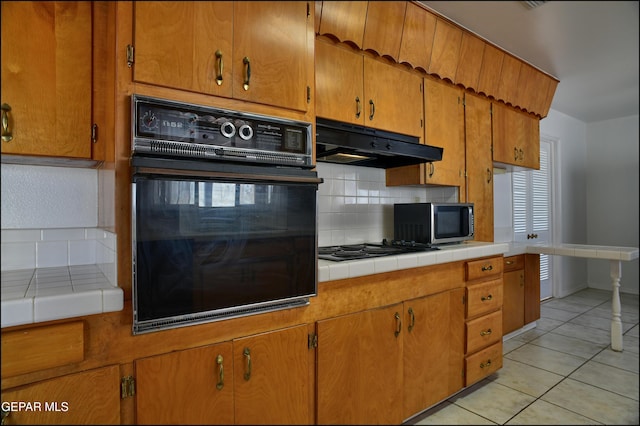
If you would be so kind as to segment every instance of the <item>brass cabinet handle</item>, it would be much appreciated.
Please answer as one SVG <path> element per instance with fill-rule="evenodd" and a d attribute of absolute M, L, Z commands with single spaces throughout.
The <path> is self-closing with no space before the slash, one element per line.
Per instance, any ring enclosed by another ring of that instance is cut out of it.
<path fill-rule="evenodd" d="M 11 412 L 10 410 L 6 410 L 3 408 L 2 407 L 1 416 L 1 420 L 0 424 L 3 425 L 5 425 L 6 420 L 9 416 Z"/>
<path fill-rule="evenodd" d="M 492 173 L 490 169 L 488 167 L 487 170 L 487 183 L 491 183 L 492 179 Z"/>
<path fill-rule="evenodd" d="M 355 98 L 356 106 L 356 118 L 359 118 L 361 114 L 361 105 L 359 97 L 357 97 Z"/>
<path fill-rule="evenodd" d="M 481 331 L 480 334 L 481 336 L 490 335 L 492 334 L 492 328 L 491 330 L 490 328 L 485 331 Z"/>
<path fill-rule="evenodd" d="M 491 361 L 489 358 L 486 363 L 482 363 L 480 364 L 480 368 L 484 368 L 487 367 L 487 368 L 491 366 Z"/>
<path fill-rule="evenodd" d="M 409 308 L 408 312 L 410 317 L 410 323 L 408 327 L 408 331 L 411 332 L 415 324 L 415 316 L 414 312 L 412 308 Z"/>
<path fill-rule="evenodd" d="M 429 163 L 429 177 L 431 178 L 433 175 L 435 171 L 435 167 L 433 163 Z"/>
<path fill-rule="evenodd" d="M 489 295 L 485 297 L 486 296 L 481 297 L 481 301 L 488 301 L 492 300 L 492 294 L 489 294 Z"/>
<path fill-rule="evenodd" d="M 250 380 L 251 376 L 252 364 L 251 360 L 250 349 L 248 348 L 244 348 L 243 354 L 247 360 L 245 373 L 244 374 L 244 378 L 246 381 Z"/>
<path fill-rule="evenodd" d="M 223 359 L 222 355 L 218 355 L 216 358 L 216 363 L 218 364 L 219 368 L 219 379 L 217 384 L 216 385 L 216 389 L 221 390 L 224 386 L 224 376 Z"/>
<path fill-rule="evenodd" d="M 375 113 L 375 105 L 373 101 L 373 100 L 370 99 L 369 102 L 370 108 L 370 112 L 369 119 L 372 120 L 373 120 Z"/>
<path fill-rule="evenodd" d="M 518 148 L 516 147 L 514 147 L 514 161 L 517 161 L 518 159 Z"/>
<path fill-rule="evenodd" d="M 494 268 L 493 267 L 491 264 L 487 266 L 482 266 L 481 270 L 484 271 L 490 271 Z"/>
<path fill-rule="evenodd" d="M 524 151 L 521 149 L 519 149 L 519 154 L 521 162 L 522 161 L 524 161 Z"/>
<path fill-rule="evenodd" d="M 507 265 L 511 265 L 515 262 L 510 260 L 509 260 L 507 261 L 506 262 Z"/>
<path fill-rule="evenodd" d="M 11 129 L 9 128 L 10 120 L 9 112 L 11 111 L 11 107 L 7 103 L 3 103 L 0 108 L 1 108 L 1 116 L 2 128 L 1 135 L 2 141 L 7 142 L 12 141 L 13 137 Z"/>
<path fill-rule="evenodd" d="M 217 59 L 217 71 L 216 82 L 218 86 L 222 85 L 223 81 L 223 65 L 224 67 L 223 60 L 223 56 L 221 50 L 216 50 L 215 55 Z"/>
<path fill-rule="evenodd" d="M 395 337 L 398 337 L 401 331 L 402 324 L 400 316 L 398 312 L 396 312 L 394 316 L 396 320 L 397 328 L 396 326 Z"/>
<path fill-rule="evenodd" d="M 245 77 L 243 87 L 245 91 L 249 89 L 250 80 L 251 74 L 250 60 L 247 56 L 243 58 L 243 63 L 245 66 Z"/>

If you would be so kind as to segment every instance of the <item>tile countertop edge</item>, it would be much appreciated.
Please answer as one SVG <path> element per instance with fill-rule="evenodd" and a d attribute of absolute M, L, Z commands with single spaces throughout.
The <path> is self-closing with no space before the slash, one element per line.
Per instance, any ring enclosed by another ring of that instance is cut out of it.
<path fill-rule="evenodd" d="M 106 289 L 100 289 L 60 295 L 29 297 L 16 299 L 2 300 L 1 305 L 1 328 L 48 321 L 110 312 L 121 311 L 124 307 L 124 292 L 119 286 Z"/>
<path fill-rule="evenodd" d="M 443 246 L 437 251 L 421 252 L 368 259 L 337 262 L 325 260 L 318 260 L 318 283 L 340 279 L 351 278 L 379 273 L 445 263 L 456 261 L 510 253 L 510 243 L 466 242 L 455 246 Z"/>

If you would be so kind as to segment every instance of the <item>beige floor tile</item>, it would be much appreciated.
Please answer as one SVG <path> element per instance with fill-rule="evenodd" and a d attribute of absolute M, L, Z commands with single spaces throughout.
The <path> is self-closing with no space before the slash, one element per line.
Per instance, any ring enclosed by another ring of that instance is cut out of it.
<path fill-rule="evenodd" d="M 602 330 L 568 322 L 553 330 L 553 333 L 560 334 L 565 336 L 572 337 L 591 342 L 606 345 L 611 344 L 610 330 Z"/>
<path fill-rule="evenodd" d="M 638 374 L 640 371 L 640 357 L 637 351 L 635 353 L 627 347 L 621 352 L 614 351 L 609 347 L 604 350 L 595 356 L 592 360 L 604 364 L 628 371 Z M 628 339 L 625 339 L 626 346 L 628 346 Z"/>
<path fill-rule="evenodd" d="M 587 359 L 538 346 L 532 344 L 528 344 L 515 350 L 504 356 L 506 358 L 521 362 L 547 371 L 565 376 L 572 372 L 587 361 Z"/>
<path fill-rule="evenodd" d="M 482 413 L 482 416 L 498 424 L 503 424 L 535 400 L 536 398 L 508 387 L 491 381 L 482 381 L 478 387 L 474 386 L 471 391 L 466 390 L 448 400 L 459 406 L 475 413 Z"/>
<path fill-rule="evenodd" d="M 545 401 L 537 400 L 526 408 L 512 419 L 505 424 L 509 425 L 587 425 L 602 424 L 586 417 Z"/>
<path fill-rule="evenodd" d="M 639 425 L 639 405 L 638 401 L 571 379 L 566 379 L 540 398 L 547 401 L 605 424 L 612 424 Z"/>
<path fill-rule="evenodd" d="M 597 362 L 593 361 L 589 361 L 569 376 L 569 378 L 601 388 L 638 401 L 639 395 L 638 382 L 639 384 L 638 374 Z"/>
<path fill-rule="evenodd" d="M 570 312 L 559 309 L 554 308 L 545 304 L 541 305 L 541 317 L 553 319 L 565 322 L 581 314 L 578 312 Z"/>
<path fill-rule="evenodd" d="M 584 358 L 589 359 L 607 347 L 607 344 L 602 344 L 594 343 L 579 339 L 555 333 L 552 331 L 541 336 L 530 343 L 533 344 Z"/>
<path fill-rule="evenodd" d="M 569 301 L 566 297 L 562 299 L 553 299 L 543 305 L 546 307 L 557 309 L 569 312 L 579 313 L 583 313 L 593 308 L 593 306 L 586 305 Z"/>
<path fill-rule="evenodd" d="M 503 354 L 506 354 L 512 351 L 525 344 L 526 344 L 526 342 L 512 338 L 508 340 L 503 342 Z"/>
<path fill-rule="evenodd" d="M 503 367 L 490 377 L 490 380 L 526 394 L 535 397 L 539 397 L 561 381 L 565 377 L 520 362 L 508 359 L 503 359 Z"/>
<path fill-rule="evenodd" d="M 536 328 L 543 331 L 550 331 L 554 329 L 563 324 L 564 324 L 564 321 L 557 320 L 549 318 L 543 317 L 540 318 L 540 319 L 536 321 Z"/>
<path fill-rule="evenodd" d="M 416 423 L 409 423 L 416 425 L 495 425 L 496 423 L 456 405 L 448 402 L 445 402 L 419 416 L 415 419 Z"/>

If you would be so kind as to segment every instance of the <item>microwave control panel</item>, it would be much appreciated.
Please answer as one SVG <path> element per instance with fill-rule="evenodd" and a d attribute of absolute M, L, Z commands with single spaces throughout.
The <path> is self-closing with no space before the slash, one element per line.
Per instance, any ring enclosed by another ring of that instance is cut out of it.
<path fill-rule="evenodd" d="M 133 94 L 132 99 L 132 152 L 141 154 L 259 163 L 312 168 L 312 149 L 311 124 L 278 118 L 148 97 Z"/>

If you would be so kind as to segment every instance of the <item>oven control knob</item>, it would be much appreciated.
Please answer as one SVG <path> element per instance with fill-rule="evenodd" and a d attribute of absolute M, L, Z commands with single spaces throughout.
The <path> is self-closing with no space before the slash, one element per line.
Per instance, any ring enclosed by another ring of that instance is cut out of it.
<path fill-rule="evenodd" d="M 253 130 L 249 125 L 245 124 L 242 124 L 238 130 L 238 132 L 239 136 L 244 140 L 250 140 L 253 136 Z"/>
<path fill-rule="evenodd" d="M 234 136 L 236 132 L 236 128 L 233 123 L 229 122 L 226 122 L 221 125 L 220 130 L 221 134 L 225 137 L 230 138 Z"/>

